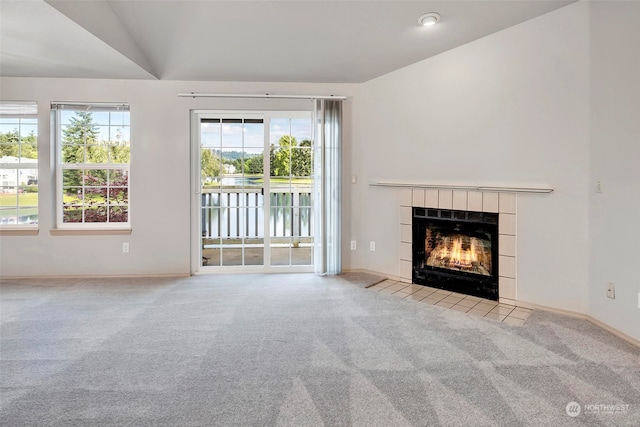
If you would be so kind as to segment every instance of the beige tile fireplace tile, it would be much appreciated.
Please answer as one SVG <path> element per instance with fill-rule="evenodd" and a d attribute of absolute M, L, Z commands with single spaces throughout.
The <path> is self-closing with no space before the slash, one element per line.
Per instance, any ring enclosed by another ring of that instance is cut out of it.
<path fill-rule="evenodd" d="M 419 291 L 423 290 L 424 286 L 415 284 L 411 284 L 407 290 L 408 292 L 415 293 Z"/>
<path fill-rule="evenodd" d="M 451 291 L 450 296 L 459 297 L 461 299 L 466 297 L 468 295 L 461 293 L 456 292 L 452 292 Z"/>
<path fill-rule="evenodd" d="M 412 206 L 417 207 L 425 207 L 425 189 L 415 188 L 413 190 L 412 202 Z"/>
<path fill-rule="evenodd" d="M 503 256 L 499 256 L 499 277 L 514 278 L 516 277 L 516 266 L 514 257 Z"/>
<path fill-rule="evenodd" d="M 424 297 L 430 296 L 436 292 L 436 290 L 432 288 L 424 287 L 424 289 L 417 290 L 415 293 Z"/>
<path fill-rule="evenodd" d="M 499 214 L 499 234 L 512 235 L 516 235 L 516 214 Z"/>
<path fill-rule="evenodd" d="M 441 301 L 435 304 L 435 305 L 440 307 L 449 308 L 450 308 L 455 304 L 443 301 Z"/>
<path fill-rule="evenodd" d="M 401 206 L 400 219 L 401 224 L 406 224 L 411 225 L 412 223 L 412 211 L 411 207 L 407 206 Z"/>
<path fill-rule="evenodd" d="M 453 192 L 450 190 L 439 190 L 438 201 L 438 208 L 443 209 L 452 209 L 453 207 Z"/>
<path fill-rule="evenodd" d="M 479 310 L 488 312 L 490 311 L 497 306 L 498 303 L 493 301 L 487 300 L 483 300 L 483 301 L 479 303 L 476 306 L 472 307 L 476 310 Z"/>
<path fill-rule="evenodd" d="M 400 277 L 404 279 L 407 279 L 411 280 L 412 274 L 412 263 L 409 261 L 401 260 L 400 265 Z"/>
<path fill-rule="evenodd" d="M 471 307 L 467 307 L 463 305 L 457 304 L 456 304 L 450 308 L 453 310 L 460 311 L 465 313 L 469 311 Z"/>
<path fill-rule="evenodd" d="M 516 240 L 515 236 L 511 235 L 505 235 L 501 234 L 499 237 L 499 255 L 505 255 L 513 257 L 517 256 L 516 255 Z"/>
<path fill-rule="evenodd" d="M 438 195 L 439 191 L 436 189 L 427 189 L 425 192 L 425 207 L 430 208 L 438 208 Z"/>
<path fill-rule="evenodd" d="M 453 191 L 453 209 L 456 210 L 467 210 L 467 191 Z"/>
<path fill-rule="evenodd" d="M 396 282 L 396 283 L 393 284 L 387 287 L 387 288 L 391 289 L 395 291 L 403 290 L 403 289 L 407 288 L 408 285 L 401 283 Z"/>
<path fill-rule="evenodd" d="M 463 298 L 458 297 L 450 295 L 443 299 L 444 302 L 455 304 L 459 303 Z"/>
<path fill-rule="evenodd" d="M 407 293 L 402 291 L 397 291 L 390 295 L 392 296 L 402 298 L 404 298 L 410 295 L 410 294 Z"/>
<path fill-rule="evenodd" d="M 400 202 L 401 206 L 406 206 L 411 207 L 412 205 L 412 189 L 408 188 L 403 188 L 402 190 L 401 188 Z"/>
<path fill-rule="evenodd" d="M 477 305 L 479 301 L 474 301 L 467 298 L 465 298 L 460 301 L 456 304 L 459 305 L 464 306 L 468 308 L 472 308 Z"/>
<path fill-rule="evenodd" d="M 482 201 L 483 197 L 482 196 L 482 192 L 476 191 L 468 191 L 467 194 L 468 198 L 467 205 L 467 209 L 470 211 L 482 212 L 483 208 Z"/>
<path fill-rule="evenodd" d="M 410 243 L 412 242 L 412 226 L 408 224 L 401 224 L 400 226 L 401 238 L 401 242 L 405 242 Z"/>
<path fill-rule="evenodd" d="M 516 280 L 513 278 L 503 277 L 499 277 L 499 294 L 501 299 L 506 298 L 512 300 L 516 300 Z"/>
<path fill-rule="evenodd" d="M 497 306 L 490 311 L 490 313 L 495 313 L 506 316 L 510 314 L 514 309 L 514 307 L 513 306 L 509 307 L 505 306 Z"/>
<path fill-rule="evenodd" d="M 410 243 L 405 242 L 401 242 L 400 249 L 400 256 L 401 260 L 410 261 L 412 260 L 412 244 Z"/>
<path fill-rule="evenodd" d="M 493 320 L 502 321 L 505 319 L 506 315 L 502 315 L 498 313 L 490 312 L 483 317 L 485 318 Z"/>
<path fill-rule="evenodd" d="M 475 308 L 470 309 L 467 313 L 475 315 L 482 317 L 486 315 L 488 312 L 488 310 L 483 310 L 473 307 Z"/>
<path fill-rule="evenodd" d="M 433 304 L 443 300 L 446 296 L 436 293 L 434 293 L 430 295 L 426 297 L 425 296 L 425 301 L 430 303 Z"/>
<path fill-rule="evenodd" d="M 505 213 L 516 214 L 516 193 L 499 193 L 499 213 Z"/>
<path fill-rule="evenodd" d="M 499 205 L 498 200 L 498 193 L 494 192 L 483 192 L 483 201 L 482 212 L 488 212 L 497 213 Z"/>

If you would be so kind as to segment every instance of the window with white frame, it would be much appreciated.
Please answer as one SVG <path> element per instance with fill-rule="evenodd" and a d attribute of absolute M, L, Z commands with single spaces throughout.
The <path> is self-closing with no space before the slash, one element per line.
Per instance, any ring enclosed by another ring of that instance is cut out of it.
<path fill-rule="evenodd" d="M 37 134 L 37 104 L 33 102 L 22 102 L 0 101 L 0 227 L 37 227 L 38 223 L 38 157 Z"/>
<path fill-rule="evenodd" d="M 89 104 L 55 103 L 51 105 L 55 128 L 55 135 L 57 155 L 57 192 L 57 226 L 61 228 L 83 228 L 87 226 L 102 228 L 115 228 L 128 227 L 130 223 L 129 181 L 130 163 L 130 114 L 128 104 Z"/>

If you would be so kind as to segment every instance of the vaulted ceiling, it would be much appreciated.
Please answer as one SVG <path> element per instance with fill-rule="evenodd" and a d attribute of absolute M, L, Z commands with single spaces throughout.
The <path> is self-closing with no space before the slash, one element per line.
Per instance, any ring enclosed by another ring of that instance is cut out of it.
<path fill-rule="evenodd" d="M 348 83 L 363 82 L 567 5 L 573 1 L 510 0 L 506 1 L 314 1 L 299 0 L 279 1 L 227 1 L 83 0 L 79 1 L 39 0 L 0 0 L 0 76 L 233 81 Z M 418 27 L 417 18 L 428 11 L 441 14 L 441 21 L 433 27 Z"/>

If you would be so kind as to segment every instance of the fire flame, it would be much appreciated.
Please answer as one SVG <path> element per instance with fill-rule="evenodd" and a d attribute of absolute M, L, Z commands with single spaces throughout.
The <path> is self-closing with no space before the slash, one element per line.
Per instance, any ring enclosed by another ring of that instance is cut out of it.
<path fill-rule="evenodd" d="M 471 272 L 484 275 L 490 275 L 491 254 L 485 244 L 480 240 L 474 237 L 457 234 L 456 235 L 442 236 L 438 240 L 437 246 L 429 251 L 429 244 L 426 245 L 427 253 L 427 265 Z"/>
<path fill-rule="evenodd" d="M 437 258 L 443 260 L 448 257 L 449 261 L 449 265 L 461 268 L 471 268 L 474 262 L 478 262 L 476 239 L 472 239 L 468 248 L 463 249 L 463 240 L 461 236 L 454 237 L 445 239 L 445 244 L 436 249 L 432 254 Z"/>

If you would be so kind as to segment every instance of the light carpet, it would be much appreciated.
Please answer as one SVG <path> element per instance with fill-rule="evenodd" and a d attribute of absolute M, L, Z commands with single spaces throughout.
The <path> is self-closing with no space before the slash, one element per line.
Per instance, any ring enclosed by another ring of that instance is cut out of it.
<path fill-rule="evenodd" d="M 640 349 L 583 320 L 536 310 L 522 328 L 462 313 L 370 291 L 336 277 L 320 277 L 309 274 L 284 275 L 219 275 L 182 278 L 3 280 L 0 287 L 1 389 L 0 426 L 311 426 L 565 426 L 640 426 Z"/>

